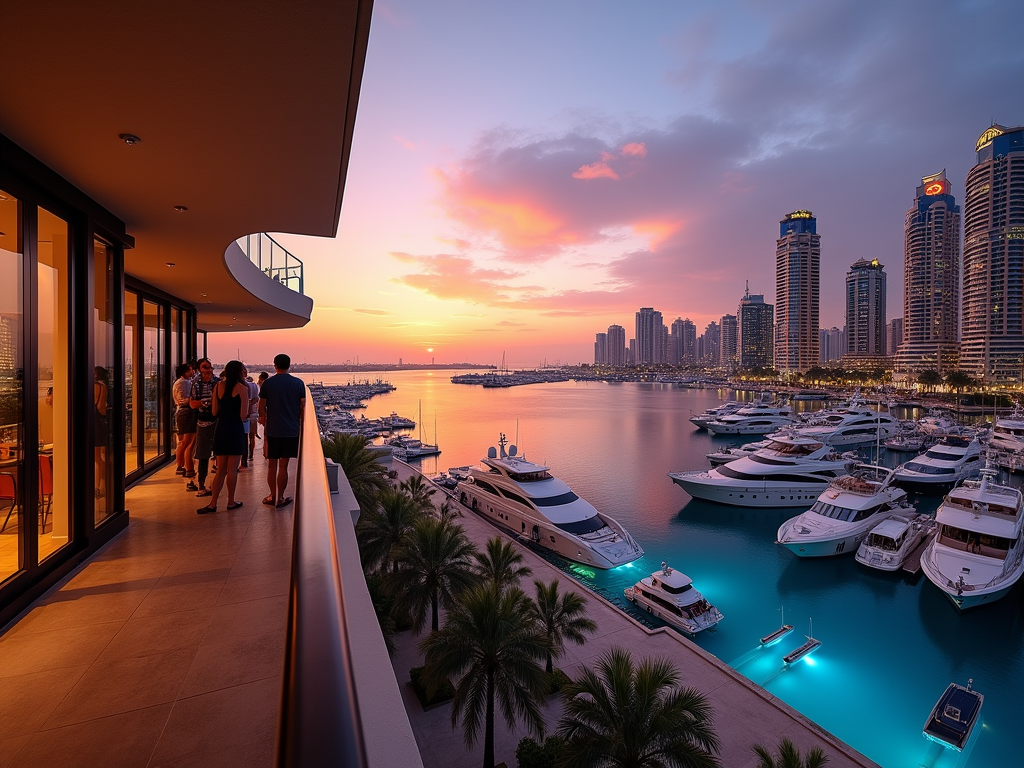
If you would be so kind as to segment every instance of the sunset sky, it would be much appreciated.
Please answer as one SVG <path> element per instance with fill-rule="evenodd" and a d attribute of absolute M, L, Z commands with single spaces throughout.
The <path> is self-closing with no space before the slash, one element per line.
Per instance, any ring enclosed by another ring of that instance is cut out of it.
<path fill-rule="evenodd" d="M 775 241 L 781 216 L 800 207 L 814 211 L 821 237 L 822 327 L 844 325 L 844 274 L 858 258 L 877 258 L 887 267 L 889 318 L 902 316 L 903 221 L 922 176 L 946 170 L 959 204 L 977 137 L 994 121 L 1011 127 L 1024 123 L 1024 2 L 648 2 L 430 2 L 376 0 L 339 232 L 335 240 L 280 235 L 279 240 L 305 262 L 306 289 L 315 301 L 313 319 L 305 329 L 210 336 L 211 356 L 264 362 L 282 349 L 307 362 L 499 362 L 504 354 L 510 367 L 592 360 L 594 334 L 617 322 L 632 336 L 636 308 L 652 305 L 670 320 L 689 316 L 701 332 L 707 323 L 735 310 L 746 284 L 773 303 Z"/>

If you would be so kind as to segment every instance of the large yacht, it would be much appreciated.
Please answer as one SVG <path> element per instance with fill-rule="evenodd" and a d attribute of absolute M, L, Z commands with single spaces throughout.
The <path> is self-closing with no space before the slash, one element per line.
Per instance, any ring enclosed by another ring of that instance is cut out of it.
<path fill-rule="evenodd" d="M 1024 413 L 1019 404 L 1009 416 L 997 419 L 987 440 L 988 456 L 994 463 L 1013 472 L 1024 470 Z"/>
<path fill-rule="evenodd" d="M 662 562 L 662 570 L 644 578 L 633 586 L 623 590 L 626 598 L 662 620 L 690 634 L 714 627 L 723 619 L 722 613 L 712 605 L 693 587 L 692 580 L 685 574 L 668 566 L 666 562 Z"/>
<path fill-rule="evenodd" d="M 691 416 L 688 420 L 700 430 L 706 429 L 709 422 L 716 421 L 726 415 L 733 414 L 748 404 L 736 401 L 728 401 L 720 405 L 706 410 L 702 413 Z"/>
<path fill-rule="evenodd" d="M 819 412 L 797 429 L 799 434 L 828 444 L 835 447 L 844 447 L 867 444 L 885 440 L 901 431 L 900 421 L 887 413 L 881 413 L 870 408 L 862 401 L 852 397 L 850 402 L 844 407 Z"/>
<path fill-rule="evenodd" d="M 979 440 L 956 436 L 947 435 L 920 455 L 896 468 L 895 475 L 895 482 L 905 489 L 918 492 L 942 494 L 947 492 L 963 479 L 976 477 L 984 465 Z"/>
<path fill-rule="evenodd" d="M 922 570 L 931 582 L 944 592 L 959 611 L 998 600 L 1008 592 L 1024 573 L 1024 544 L 1021 540 L 1022 530 L 1022 496 L 1020 490 L 994 483 L 995 470 L 986 467 L 980 481 L 965 480 L 945 497 L 936 514 L 939 529 L 938 534 L 926 548 L 921 560 Z"/>
<path fill-rule="evenodd" d="M 749 455 L 707 471 L 702 470 L 669 473 L 669 478 L 693 497 L 735 506 L 772 508 L 801 506 L 816 499 L 832 480 L 848 473 L 854 461 L 852 457 L 836 454 L 832 448 L 819 441 L 795 435 L 779 434 L 771 438 L 766 446 Z"/>
<path fill-rule="evenodd" d="M 470 467 L 468 478 L 458 483 L 455 492 L 460 502 L 495 524 L 571 560 L 602 569 L 609 569 L 637 560 L 644 552 L 622 525 L 609 516 L 598 512 L 590 503 L 576 495 L 565 482 L 551 475 L 548 467 L 531 462 L 517 452 L 516 446 L 508 444 L 502 432 L 498 449 L 490 447 L 481 467 Z"/>
<path fill-rule="evenodd" d="M 913 508 L 905 505 L 907 492 L 892 485 L 893 471 L 882 467 L 863 465 L 855 465 L 852 474 L 835 479 L 807 511 L 783 523 L 777 534 L 777 542 L 801 557 L 818 557 L 854 553 L 876 524 L 896 510 L 912 514 Z"/>
<path fill-rule="evenodd" d="M 742 408 L 734 413 L 725 415 L 714 421 L 707 422 L 705 428 L 714 435 L 765 435 L 796 423 L 796 419 L 792 417 L 792 410 L 788 405 L 757 403 Z"/>

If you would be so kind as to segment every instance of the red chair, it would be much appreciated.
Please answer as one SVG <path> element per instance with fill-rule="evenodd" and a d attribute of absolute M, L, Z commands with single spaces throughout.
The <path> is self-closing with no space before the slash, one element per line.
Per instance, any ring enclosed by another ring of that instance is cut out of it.
<path fill-rule="evenodd" d="M 0 505 L 7 504 L 8 506 L 7 515 L 2 527 L 0 527 L 0 534 L 5 530 L 11 516 L 18 507 L 18 500 L 17 481 L 15 475 L 8 472 L 2 472 L 0 475 Z"/>
<path fill-rule="evenodd" d="M 40 531 L 45 531 L 46 523 L 46 518 L 50 514 L 52 505 L 53 483 L 52 456 L 47 455 L 39 455 L 39 486 L 41 521 L 41 526 Z"/>

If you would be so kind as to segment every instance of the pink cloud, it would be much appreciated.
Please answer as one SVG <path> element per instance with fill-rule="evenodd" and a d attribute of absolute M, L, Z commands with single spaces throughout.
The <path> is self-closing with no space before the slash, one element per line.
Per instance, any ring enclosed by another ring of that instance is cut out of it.
<path fill-rule="evenodd" d="M 416 145 L 412 142 L 396 134 L 393 138 L 395 142 L 407 150 L 413 151 L 416 150 Z"/>
<path fill-rule="evenodd" d="M 623 157 L 637 157 L 641 158 L 646 157 L 647 153 L 646 144 L 642 143 L 629 143 L 624 145 L 621 152 Z"/>
<path fill-rule="evenodd" d="M 615 180 L 620 178 L 605 162 L 598 162 L 580 167 L 577 171 L 572 174 L 573 178 L 584 180 L 589 180 L 601 178 L 607 178 Z"/>

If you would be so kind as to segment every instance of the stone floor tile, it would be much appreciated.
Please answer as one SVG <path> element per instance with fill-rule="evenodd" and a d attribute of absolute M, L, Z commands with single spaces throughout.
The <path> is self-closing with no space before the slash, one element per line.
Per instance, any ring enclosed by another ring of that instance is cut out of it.
<path fill-rule="evenodd" d="M 290 569 L 242 575 L 240 576 L 231 575 L 225 583 L 223 591 L 217 601 L 217 605 L 222 605 L 262 598 L 287 594 L 289 588 L 290 574 Z"/>
<path fill-rule="evenodd" d="M 68 667 L 77 667 L 90 664 L 96 660 L 122 626 L 123 622 L 109 622 L 61 630 L 18 634 L 5 638 L 0 653 L 0 678 Z"/>
<path fill-rule="evenodd" d="M 283 627 L 287 621 L 288 595 L 280 595 L 271 597 L 219 606 L 213 613 L 203 639 L 204 644 L 222 641 L 232 638 L 240 638 L 256 635 L 260 635 L 279 627 Z"/>
<path fill-rule="evenodd" d="M 200 646 L 194 657 L 180 693 L 181 697 L 187 697 L 253 682 L 273 676 L 282 675 L 285 640 L 284 633 L 276 628 L 262 634 L 213 641 Z"/>
<path fill-rule="evenodd" d="M 97 661 L 103 663 L 122 658 L 163 652 L 180 648 L 197 647 L 204 636 L 212 614 L 212 609 L 202 609 L 152 615 L 136 615 L 125 622 L 99 655 Z"/>
<path fill-rule="evenodd" d="M 0 682 L 0 739 L 33 734 L 40 728 L 87 671 L 88 667 L 84 665 L 77 667 L 45 670 L 33 673 L 3 678 Z"/>

